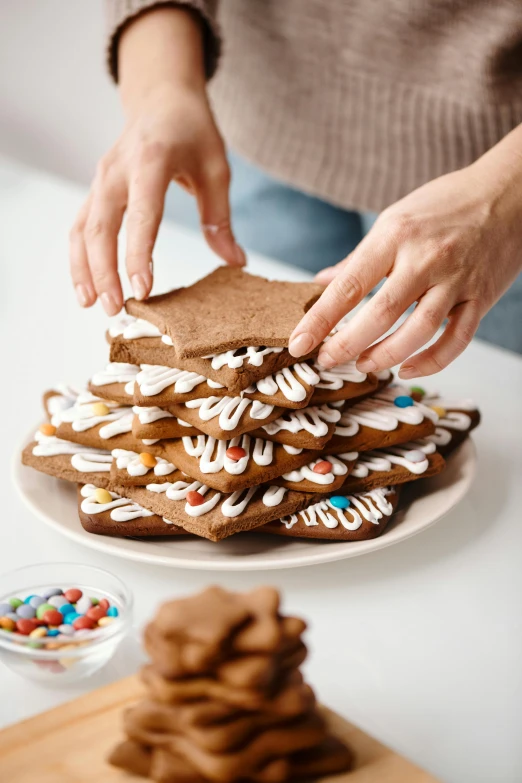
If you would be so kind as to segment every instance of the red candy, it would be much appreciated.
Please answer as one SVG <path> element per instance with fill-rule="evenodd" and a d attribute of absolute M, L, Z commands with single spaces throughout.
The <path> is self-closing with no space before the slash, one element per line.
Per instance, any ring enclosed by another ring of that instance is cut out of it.
<path fill-rule="evenodd" d="M 324 475 L 332 471 L 332 465 L 328 460 L 324 460 L 317 463 L 313 468 L 313 472 Z"/>
<path fill-rule="evenodd" d="M 87 610 L 86 617 L 96 622 L 106 615 L 107 610 L 103 607 L 99 605 L 94 606 Z"/>
<path fill-rule="evenodd" d="M 93 629 L 95 624 L 93 620 L 86 616 L 83 616 L 76 619 L 73 624 L 73 628 L 76 630 L 89 629 Z"/>
<path fill-rule="evenodd" d="M 239 446 L 231 446 L 226 451 L 226 457 L 234 461 L 238 461 L 243 458 L 248 454 L 245 449 Z"/>
<path fill-rule="evenodd" d="M 110 606 L 110 602 L 105 598 L 104 598 L 99 601 L 98 606 L 102 607 L 106 612 L 108 610 Z"/>
<path fill-rule="evenodd" d="M 42 618 L 47 625 L 52 626 L 58 626 L 62 624 L 63 620 L 63 615 L 57 610 L 48 610 L 44 613 Z"/>
<path fill-rule="evenodd" d="M 82 591 L 76 588 L 72 588 L 67 590 L 64 594 L 65 597 L 69 603 L 74 604 L 82 597 Z"/>
<path fill-rule="evenodd" d="M 16 631 L 23 635 L 29 635 L 37 627 L 34 621 L 35 620 L 22 618 L 16 622 Z"/>
<path fill-rule="evenodd" d="M 204 497 L 200 493 L 196 491 L 189 491 L 187 494 L 187 501 L 190 506 L 198 506 L 204 503 L 205 501 Z"/>

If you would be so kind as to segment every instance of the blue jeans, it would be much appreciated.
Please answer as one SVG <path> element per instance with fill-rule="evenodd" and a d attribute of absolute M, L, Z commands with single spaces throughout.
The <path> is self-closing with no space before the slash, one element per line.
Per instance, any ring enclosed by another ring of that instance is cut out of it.
<path fill-rule="evenodd" d="M 279 182 L 236 155 L 230 155 L 232 173 L 231 200 L 234 232 L 239 243 L 246 248 L 313 272 L 336 263 L 352 251 L 372 225 L 376 217 L 340 208 Z M 476 336 L 500 346 L 522 353 L 522 275 L 519 276 L 512 287 L 482 320 Z M 166 215 L 197 229 L 198 219 L 193 200 L 178 188 L 171 188 L 167 197 Z"/>

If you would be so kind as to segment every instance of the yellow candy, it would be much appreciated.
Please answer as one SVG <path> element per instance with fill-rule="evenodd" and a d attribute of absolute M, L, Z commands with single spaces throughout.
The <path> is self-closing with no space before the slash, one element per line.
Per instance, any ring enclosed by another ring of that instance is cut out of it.
<path fill-rule="evenodd" d="M 42 434 L 46 436 L 54 436 L 56 432 L 56 427 L 49 423 L 45 423 L 41 425 L 39 429 Z"/>
<path fill-rule="evenodd" d="M 151 454 L 146 452 L 142 452 L 139 456 L 141 462 L 145 467 L 149 468 L 153 468 L 157 463 L 157 459 Z"/>
<path fill-rule="evenodd" d="M 116 618 L 108 616 L 106 616 L 101 618 L 98 622 L 98 626 L 103 627 L 105 627 L 111 624 Z"/>
<path fill-rule="evenodd" d="M 30 632 L 29 636 L 32 638 L 42 638 L 46 636 L 47 635 L 47 631 L 45 628 L 41 627 L 37 627 L 37 628 Z"/>
<path fill-rule="evenodd" d="M 441 406 L 431 406 L 431 409 L 441 418 L 445 417 L 446 413 L 446 410 Z"/>
<path fill-rule="evenodd" d="M 102 488 L 97 488 L 94 494 L 94 501 L 99 504 L 106 504 L 112 502 L 112 498 L 111 494 L 107 490 Z"/>
<path fill-rule="evenodd" d="M 101 402 L 97 402 L 92 404 L 92 411 L 95 416 L 105 416 L 109 414 L 109 409 L 106 404 Z"/>

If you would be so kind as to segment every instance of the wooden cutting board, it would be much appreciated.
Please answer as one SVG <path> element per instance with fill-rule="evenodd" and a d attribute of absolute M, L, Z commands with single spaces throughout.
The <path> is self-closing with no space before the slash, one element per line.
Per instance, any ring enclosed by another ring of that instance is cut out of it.
<path fill-rule="evenodd" d="M 105 757 L 121 737 L 121 712 L 143 695 L 143 687 L 136 677 L 130 677 L 97 690 L 47 712 L 0 731 L 0 781 L 8 783 L 136 783 L 145 779 L 128 775 L 106 764 Z M 335 734 L 347 741 L 356 754 L 356 769 L 350 773 L 324 779 L 321 783 L 439 783 L 434 778 L 378 742 L 331 711 L 325 710 L 325 714 Z"/>

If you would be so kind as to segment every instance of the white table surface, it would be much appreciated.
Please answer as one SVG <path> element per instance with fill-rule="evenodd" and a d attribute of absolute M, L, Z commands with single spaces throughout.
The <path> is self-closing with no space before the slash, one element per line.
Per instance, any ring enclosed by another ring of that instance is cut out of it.
<path fill-rule="evenodd" d="M 363 557 L 317 567 L 266 573 L 217 574 L 150 567 L 85 550 L 46 527 L 25 508 L 11 484 L 10 462 L 24 432 L 40 417 L 40 393 L 60 380 L 81 383 L 108 360 L 103 334 L 106 320 L 99 307 L 84 312 L 77 306 L 67 277 L 67 232 L 84 195 L 80 188 L 0 159 L 0 323 L 2 364 L 1 399 L 1 475 L 0 569 L 6 570 L 34 562 L 54 560 L 95 564 L 115 572 L 134 589 L 137 625 L 141 627 L 161 600 L 199 590 L 214 582 L 236 590 L 269 582 L 283 589 L 286 609 L 305 616 L 312 626 L 308 636 L 312 654 L 306 669 L 322 700 L 444 781 L 455 783 L 519 783 L 522 779 L 522 449 L 522 358 L 476 341 L 455 364 L 425 384 L 451 395 L 472 396 L 483 411 L 483 423 L 475 435 L 479 453 L 479 470 L 472 492 L 450 515 L 424 533 L 401 544 Z M 5 725 L 47 709 L 88 690 L 134 671 L 141 653 L 130 643 L 102 673 L 74 688 L 56 691 L 23 681 L 0 664 L 0 725 Z M 191 281 L 214 268 L 216 261 L 199 237 L 168 223 L 162 228 L 155 256 L 157 292 Z M 304 273 L 252 255 L 250 270 L 283 279 L 304 279 Z"/>

